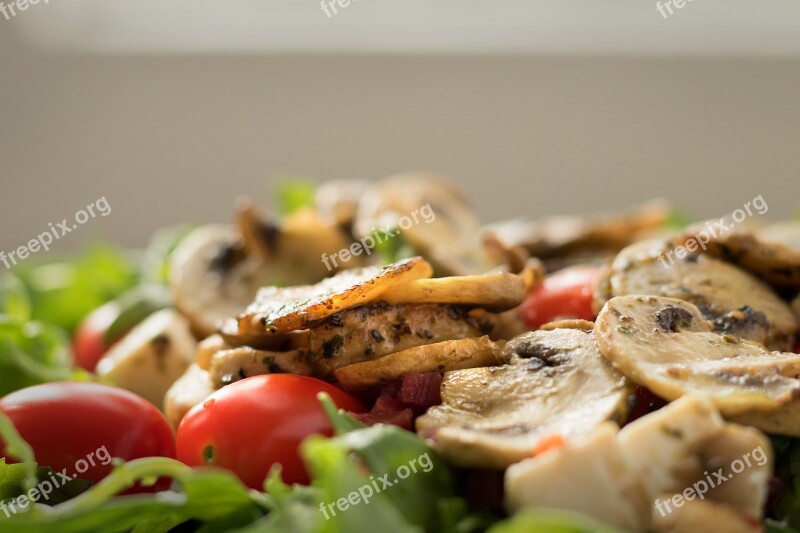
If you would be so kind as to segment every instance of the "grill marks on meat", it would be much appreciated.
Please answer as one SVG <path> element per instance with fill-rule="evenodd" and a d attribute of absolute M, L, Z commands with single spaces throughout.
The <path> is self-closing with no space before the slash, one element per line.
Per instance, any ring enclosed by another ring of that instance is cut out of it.
<path fill-rule="evenodd" d="M 458 306 L 433 304 L 402 304 L 391 306 L 381 301 L 338 313 L 310 328 L 309 345 L 306 354 L 307 361 L 325 374 L 347 365 L 374 359 L 409 348 L 450 340 L 482 336 L 490 331 L 494 325 L 490 314 L 478 310 L 468 311 Z"/>

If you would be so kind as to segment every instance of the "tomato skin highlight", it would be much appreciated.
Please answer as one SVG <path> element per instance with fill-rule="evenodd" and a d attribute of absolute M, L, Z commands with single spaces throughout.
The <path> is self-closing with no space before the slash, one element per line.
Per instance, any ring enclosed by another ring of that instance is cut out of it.
<path fill-rule="evenodd" d="M 309 483 L 309 478 L 299 452 L 299 444 L 311 434 L 332 435 L 333 429 L 317 397 L 320 392 L 328 393 L 338 408 L 359 413 L 365 410 L 359 401 L 331 384 L 309 377 L 287 374 L 267 374 L 247 378 L 224 387 L 190 410 L 182 420 L 177 432 L 177 459 L 192 467 L 211 466 L 232 470 L 248 487 L 263 491 L 263 483 L 273 465 L 281 464 L 283 480 L 288 483 Z"/>
<path fill-rule="evenodd" d="M 569 268 L 553 273 L 535 285 L 519 308 L 520 316 L 527 326 L 533 329 L 538 329 L 542 325 L 561 318 L 574 318 L 590 320 L 595 318 L 592 309 L 592 285 L 600 269 L 592 266 L 578 266 Z"/>
<path fill-rule="evenodd" d="M 65 469 L 67 474 L 97 483 L 112 471 L 111 458 L 117 457 L 127 461 L 152 456 L 175 458 L 175 442 L 171 427 L 161 412 L 146 400 L 128 391 L 107 385 L 85 382 L 54 382 L 26 388 L 12 393 L 0 399 L 0 411 L 10 418 L 19 433 L 32 446 L 39 466 L 48 466 L 59 472 Z M 137 486 L 127 492 L 152 492 L 168 488 L 171 480 L 158 480 L 154 486 L 148 487 Z M 0 441 L 0 454 L 6 455 L 4 442 Z M 8 462 L 18 462 L 17 458 L 7 456 Z"/>
<path fill-rule="evenodd" d="M 113 343 L 106 344 L 104 338 L 108 329 L 118 317 L 121 311 L 119 304 L 112 301 L 94 310 L 82 321 L 75 334 L 73 344 L 74 361 L 75 365 L 93 373 L 98 363 Z"/>

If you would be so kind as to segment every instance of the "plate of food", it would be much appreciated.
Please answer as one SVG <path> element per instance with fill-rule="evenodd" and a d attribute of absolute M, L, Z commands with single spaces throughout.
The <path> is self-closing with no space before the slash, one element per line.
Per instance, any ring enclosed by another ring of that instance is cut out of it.
<path fill-rule="evenodd" d="M 1 275 L 0 309 L 0 532 L 137 532 L 443 532 L 796 531 L 800 517 L 800 221 L 765 221 L 766 201 L 760 196 L 721 218 L 697 223 L 680 218 L 666 201 L 653 200 L 620 212 L 506 220 L 485 225 L 456 184 L 433 173 L 404 173 L 374 182 L 355 180 L 284 184 L 273 212 L 251 199 L 231 198 L 231 223 L 173 227 L 159 231 L 145 250 L 125 250 L 103 243 L 72 259 L 24 261 Z"/>

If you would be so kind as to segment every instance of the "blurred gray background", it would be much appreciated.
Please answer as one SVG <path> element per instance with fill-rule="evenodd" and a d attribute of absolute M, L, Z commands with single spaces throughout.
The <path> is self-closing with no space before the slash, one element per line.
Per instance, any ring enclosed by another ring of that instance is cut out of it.
<path fill-rule="evenodd" d="M 155 228 L 176 222 L 229 221 L 235 196 L 247 193 L 267 205 L 276 175 L 304 175 L 317 180 L 346 177 L 379 178 L 398 171 L 424 169 L 441 172 L 460 182 L 486 221 L 515 216 L 611 210 L 657 196 L 669 197 L 695 218 L 728 213 L 760 193 L 769 202 L 771 218 L 794 216 L 800 206 L 800 142 L 800 2 L 695 0 L 665 19 L 648 0 L 609 2 L 502 1 L 489 3 L 358 0 L 329 19 L 316 1 L 196 1 L 50 0 L 8 20 L 0 16 L 0 159 L 3 188 L 0 198 L 0 250 L 15 248 L 103 195 L 113 208 L 110 216 L 93 220 L 58 242 L 66 250 L 97 238 L 110 238 L 126 245 L 142 245 Z"/>

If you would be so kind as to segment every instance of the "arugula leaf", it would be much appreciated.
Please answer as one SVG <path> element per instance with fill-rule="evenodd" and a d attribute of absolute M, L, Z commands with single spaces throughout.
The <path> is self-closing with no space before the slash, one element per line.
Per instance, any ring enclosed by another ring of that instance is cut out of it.
<path fill-rule="evenodd" d="M 30 320 L 32 315 L 32 311 L 30 297 L 25 286 L 17 277 L 12 274 L 7 272 L 0 276 L 0 315 L 6 315 L 22 322 Z"/>
<path fill-rule="evenodd" d="M 315 183 L 309 180 L 293 178 L 289 181 L 281 181 L 275 187 L 275 195 L 278 205 L 278 209 L 281 215 L 287 216 L 304 207 L 313 206 L 315 202 L 316 191 L 317 187 Z"/>
<path fill-rule="evenodd" d="M 87 253 L 73 261 L 47 264 L 29 267 L 23 266 L 13 271 L 26 286 L 31 296 L 33 319 L 53 324 L 71 333 L 88 313 L 120 294 L 121 292 L 135 284 L 138 278 L 138 270 L 135 264 L 127 255 L 107 246 L 95 245 Z"/>
<path fill-rule="evenodd" d="M 374 242 L 376 243 L 374 249 L 385 264 L 389 264 L 418 255 L 416 252 L 407 242 L 397 228 L 390 228 L 388 233 L 379 229 L 374 231 L 370 234 Z"/>
<path fill-rule="evenodd" d="M 667 228 L 671 229 L 682 230 L 693 222 L 692 218 L 687 215 L 682 209 L 674 205 L 673 205 L 670 211 L 670 213 L 664 225 Z"/>
<path fill-rule="evenodd" d="M 55 326 L 36 321 L 23 323 L 6 316 L 0 316 L 0 396 L 25 387 L 51 381 L 78 379 L 88 379 L 88 374 L 84 371 L 71 368 L 72 357 L 69 345 L 69 339 L 65 332 Z"/>
<path fill-rule="evenodd" d="M 5 453 L 22 461 L 20 465 L 5 465 L 5 458 L 1 459 L 4 465 L 4 475 L 12 484 L 8 486 L 0 484 L 0 493 L 4 495 L 15 488 L 15 483 L 19 483 L 22 489 L 26 491 L 34 487 L 36 483 L 36 465 L 33 450 L 19 434 L 11 421 L 4 413 L 0 412 L 0 441 L 5 442 Z M 21 471 L 16 468 L 19 466 L 23 467 Z"/>
<path fill-rule="evenodd" d="M 160 229 L 153 234 L 145 251 L 142 263 L 142 279 L 146 282 L 164 284 L 169 284 L 169 268 L 171 255 L 183 239 L 187 235 L 196 227 L 188 224 L 179 225 Z"/>

